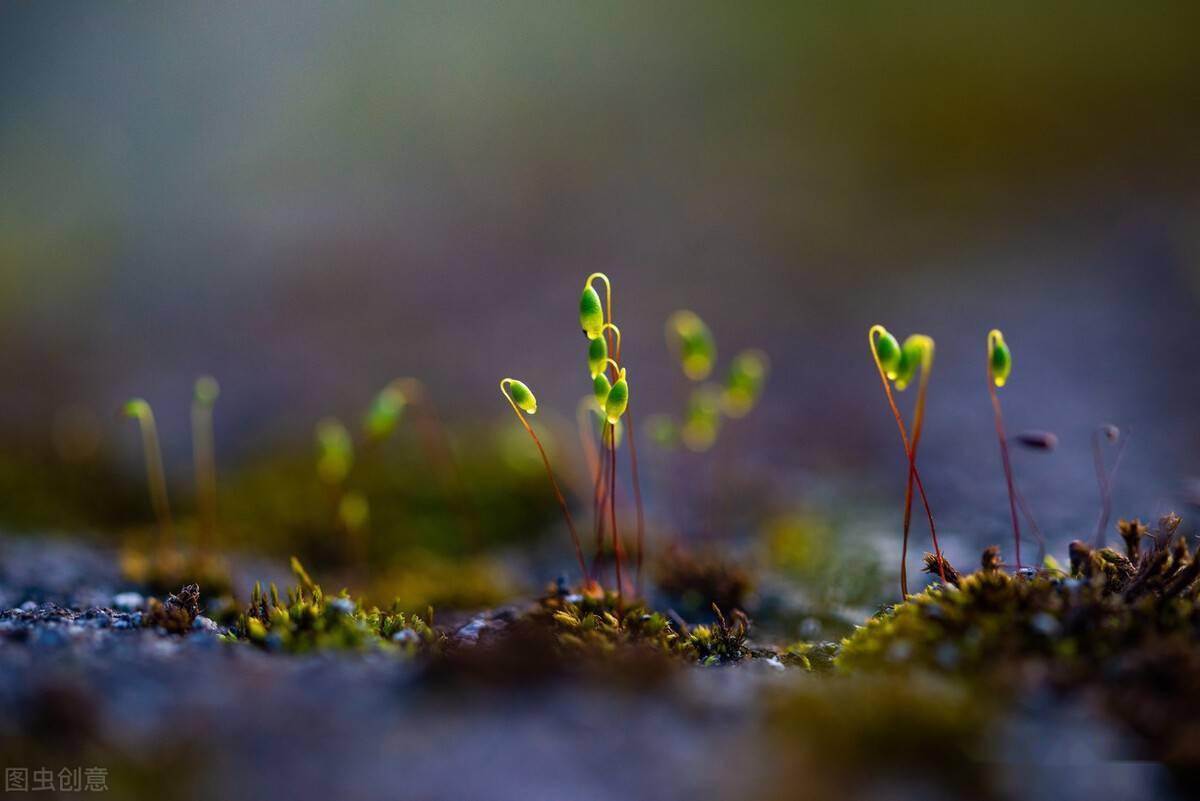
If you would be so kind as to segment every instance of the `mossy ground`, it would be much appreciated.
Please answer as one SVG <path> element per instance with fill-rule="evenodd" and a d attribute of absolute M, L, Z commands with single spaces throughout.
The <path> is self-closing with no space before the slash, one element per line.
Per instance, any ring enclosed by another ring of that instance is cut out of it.
<path fill-rule="evenodd" d="M 1072 542 L 1068 570 L 1051 567 L 1011 575 L 1000 568 L 997 549 L 985 550 L 979 569 L 969 574 L 947 569 L 948 587 L 936 585 L 875 617 L 843 643 L 835 665 L 841 674 L 940 675 L 976 689 L 981 697 L 1046 689 L 1061 695 L 1095 697 L 1105 712 L 1142 737 L 1147 754 L 1174 764 L 1200 764 L 1197 715 L 1200 711 L 1200 555 L 1179 532 L 1180 518 L 1169 514 L 1152 531 L 1136 521 L 1120 523 L 1125 552 Z"/>

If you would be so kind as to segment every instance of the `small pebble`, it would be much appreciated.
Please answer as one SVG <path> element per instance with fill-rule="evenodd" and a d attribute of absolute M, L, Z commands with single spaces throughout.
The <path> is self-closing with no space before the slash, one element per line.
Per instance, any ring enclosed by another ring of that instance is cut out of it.
<path fill-rule="evenodd" d="M 123 592 L 113 596 L 113 607 L 122 611 L 131 612 L 143 609 L 145 605 L 145 599 L 141 594 L 134 592 Z"/>
<path fill-rule="evenodd" d="M 202 615 L 197 615 L 193 621 L 192 628 L 196 630 L 214 633 L 219 633 L 220 628 L 216 622 Z"/>

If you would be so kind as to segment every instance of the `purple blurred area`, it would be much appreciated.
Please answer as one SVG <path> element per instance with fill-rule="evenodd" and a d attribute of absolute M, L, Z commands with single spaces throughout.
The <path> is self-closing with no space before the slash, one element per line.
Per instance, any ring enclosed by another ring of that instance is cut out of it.
<path fill-rule="evenodd" d="M 1002 395 L 1010 430 L 1046 429 L 1061 437 L 1054 453 L 1016 452 L 1018 481 L 1056 542 L 1091 531 L 1099 507 L 1088 442 L 1093 427 L 1110 421 L 1133 433 L 1115 495 L 1115 515 L 1149 515 L 1181 505 L 1181 490 L 1200 470 L 1195 354 L 1200 246 L 1200 77 L 1194 41 L 1200 14 L 1194 4 L 969 7 L 947 4 L 775 8 L 732 4 L 178 4 L 162 5 L 13 3 L 0 10 L 0 291 L 0 449 L 48 452 L 63 408 L 87 407 L 136 472 L 137 440 L 111 414 L 128 395 L 143 395 L 158 409 L 171 464 L 188 464 L 187 406 L 195 376 L 209 371 L 222 381 L 216 445 L 226 465 L 282 439 L 307 442 L 317 417 L 354 414 L 393 376 L 423 376 L 453 422 L 505 419 L 497 379 L 516 374 L 536 389 L 543 407 L 569 416 L 587 387 L 575 311 L 583 276 L 602 269 L 612 277 L 637 412 L 678 410 L 684 384 L 663 343 L 662 322 L 674 308 L 692 307 L 711 325 L 724 358 L 746 345 L 765 348 L 774 366 L 763 407 L 737 426 L 739 471 L 770 478 L 788 495 L 828 491 L 855 504 L 899 504 L 905 462 L 865 346 L 870 323 L 933 335 L 939 344 L 921 461 L 954 556 L 1006 536 L 1007 504 L 984 380 L 985 332 L 1001 326 L 1014 352 L 1015 373 Z"/>

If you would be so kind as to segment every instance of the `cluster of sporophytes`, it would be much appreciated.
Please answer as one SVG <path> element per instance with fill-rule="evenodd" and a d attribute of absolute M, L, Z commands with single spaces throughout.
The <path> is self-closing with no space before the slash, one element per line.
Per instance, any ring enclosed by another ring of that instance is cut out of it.
<path fill-rule="evenodd" d="M 908 465 L 903 521 L 903 536 L 900 574 L 902 597 L 907 597 L 907 549 L 910 530 L 914 483 L 921 498 L 929 524 L 938 576 L 943 583 L 947 581 L 933 517 L 916 464 L 917 451 L 923 429 L 927 387 L 933 364 L 935 346 L 932 337 L 918 334 L 908 337 L 902 344 L 881 325 L 874 325 L 868 331 L 869 346 L 900 434 Z M 998 392 L 1007 383 L 1012 371 L 1012 354 L 1001 331 L 993 328 L 987 335 L 986 349 L 987 385 L 992 407 L 1009 502 L 1015 564 L 1018 570 L 1024 566 L 1021 554 L 1022 535 L 1018 510 L 1025 519 L 1039 547 L 1037 565 L 1045 558 L 1045 540 L 1014 479 L 1009 448 Z M 1116 426 L 1107 424 L 1097 428 L 1091 439 L 1101 500 L 1101 509 L 1094 538 L 1096 547 L 1104 546 L 1104 535 L 1111 513 L 1112 486 L 1128 439 Z M 892 392 L 892 386 L 902 391 L 920 376 L 911 427 L 906 429 Z M 1028 432 L 1015 437 L 1017 442 L 1036 450 L 1054 450 L 1058 437 L 1048 432 Z M 1119 444 L 1111 470 L 1105 463 L 1101 440 Z"/>
<path fill-rule="evenodd" d="M 531 389 L 524 382 L 511 378 L 500 380 L 500 389 L 522 425 L 533 440 L 541 457 L 552 488 L 570 531 L 585 592 L 594 595 L 601 592 L 598 571 L 605 534 L 605 513 L 610 531 L 615 564 L 615 585 L 618 607 L 622 606 L 627 587 L 622 572 L 624 545 L 618 529 L 616 510 L 618 428 L 624 416 L 628 420 L 626 440 L 630 456 L 631 477 L 637 515 L 635 592 L 640 595 L 644 545 L 644 518 L 632 419 L 629 410 L 630 391 L 627 370 L 621 365 L 622 347 L 620 328 L 613 322 L 612 285 L 603 273 L 592 273 L 585 281 L 579 306 L 580 325 L 588 341 L 587 362 L 592 384 L 592 398 L 604 422 L 600 434 L 603 457 L 594 465 L 593 512 L 597 552 L 591 570 L 585 561 L 579 534 L 541 442 L 525 417 L 537 413 L 537 401 Z M 603 302 L 593 285 L 598 281 L 605 286 L 605 298 Z"/>
<path fill-rule="evenodd" d="M 329 495 L 334 527 L 344 535 L 351 561 L 362 567 L 367 566 L 367 540 L 371 509 L 366 493 L 351 487 L 350 474 L 356 463 L 356 451 L 365 457 L 383 444 L 397 429 L 406 410 L 413 407 L 423 449 L 428 459 L 441 475 L 447 497 L 452 498 L 464 529 L 474 530 L 475 522 L 471 504 L 447 435 L 425 383 L 412 377 L 394 379 L 378 393 L 364 414 L 357 439 L 341 421 L 333 417 L 323 418 L 315 428 L 316 472 Z"/>
<path fill-rule="evenodd" d="M 1200 628 L 1200 556 L 1179 532 L 1180 518 L 1169 514 L 1151 531 L 1138 521 L 1121 521 L 1118 527 L 1125 544 L 1123 553 L 1111 548 L 1093 548 L 1080 540 L 1070 543 L 1068 568 L 1064 570 L 1051 558 L 1043 569 L 1004 572 L 998 547 L 985 549 L 978 570 L 963 574 L 943 560 L 947 585 L 935 585 L 877 616 L 844 642 L 838 665 L 847 670 L 909 670 L 918 668 L 964 676 L 1003 677 L 1030 660 L 1046 662 L 1060 682 L 1099 679 L 1109 660 L 1169 641 L 1185 644 L 1194 650 Z M 933 568 L 933 557 L 927 556 L 928 568 Z"/>
<path fill-rule="evenodd" d="M 678 360 L 682 374 L 694 384 L 680 422 L 667 415 L 655 415 L 646 422 L 652 438 L 662 447 L 673 448 L 680 442 L 692 452 L 705 452 L 712 448 L 716 441 L 722 425 L 722 418 L 739 419 L 750 413 L 758 403 L 762 395 L 770 369 L 770 360 L 762 350 L 745 349 L 732 358 L 725 379 L 719 383 L 708 381 L 717 363 L 717 349 L 711 330 L 694 311 L 678 310 L 669 316 L 665 325 L 665 335 L 668 347 Z"/>
<path fill-rule="evenodd" d="M 265 592 L 258 583 L 254 587 L 249 606 L 231 626 L 227 638 L 232 641 L 244 640 L 264 648 L 292 653 L 303 653 L 326 649 L 399 651 L 410 654 L 439 645 L 442 636 L 433 629 L 433 611 L 429 608 L 426 620 L 414 614 L 405 614 L 396 606 L 388 610 L 365 606 L 351 598 L 345 590 L 330 598 L 314 581 L 294 557 L 291 566 L 298 583 L 282 599 L 274 583 Z"/>
<path fill-rule="evenodd" d="M 935 344 L 931 337 L 919 334 L 908 337 L 902 347 L 893 335 L 880 325 L 873 325 L 868 332 L 869 347 L 880 377 L 888 403 L 898 428 L 908 464 L 904 510 L 901 567 L 901 585 L 902 597 L 907 597 L 907 549 L 911 520 L 914 482 L 919 493 L 929 524 L 939 575 L 944 583 L 943 560 L 938 542 L 934 520 L 916 464 L 916 455 L 924 423 L 924 413 L 927 387 L 933 364 Z M 917 397 L 910 434 L 896 405 L 892 390 L 892 384 L 902 391 L 910 385 L 919 371 L 920 376 Z"/>
<path fill-rule="evenodd" d="M 979 698 L 1006 698 L 1008 691 L 1052 690 L 1079 694 L 1125 725 L 1153 758 L 1179 767 L 1200 764 L 1197 723 L 1200 706 L 1200 553 L 1179 530 L 1180 518 L 1168 514 L 1152 530 L 1136 520 L 1118 523 L 1124 549 L 1094 548 L 1080 540 L 1071 543 L 1066 571 L 1049 558 L 1045 569 L 1004 572 L 996 547 L 985 550 L 978 570 L 966 576 L 946 565 L 950 586 L 934 586 L 876 617 L 844 642 L 837 664 L 839 671 L 862 674 L 941 675 L 980 690 Z"/>

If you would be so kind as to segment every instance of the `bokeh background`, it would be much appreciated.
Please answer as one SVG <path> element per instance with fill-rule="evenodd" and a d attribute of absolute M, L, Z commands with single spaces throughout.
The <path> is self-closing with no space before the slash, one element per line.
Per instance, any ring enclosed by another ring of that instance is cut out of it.
<path fill-rule="evenodd" d="M 157 409 L 173 483 L 186 498 L 191 460 L 187 409 L 196 375 L 211 372 L 223 385 L 215 423 L 223 486 L 282 452 L 310 460 L 313 423 L 330 413 L 354 421 L 377 390 L 396 375 L 421 376 L 453 432 L 516 429 L 495 382 L 515 374 L 535 387 L 550 429 L 563 420 L 555 453 L 568 476 L 584 471 L 568 425 L 587 385 L 575 312 L 583 276 L 602 269 L 612 277 L 638 413 L 678 411 L 687 390 L 663 341 L 662 322 L 674 308 L 692 307 L 712 326 L 722 356 L 755 345 L 770 353 L 774 368 L 763 404 L 684 474 L 697 490 L 736 485 L 741 501 L 772 509 L 819 509 L 843 531 L 870 530 L 895 543 L 905 462 L 864 342 L 870 323 L 933 335 L 939 346 L 921 462 L 952 559 L 1007 537 L 1007 503 L 984 381 L 985 331 L 1003 327 L 1014 352 L 1015 374 L 1002 394 L 1010 430 L 1051 429 L 1062 439 L 1054 454 L 1015 453 L 1018 481 L 1054 545 L 1092 531 L 1099 504 L 1088 439 L 1096 424 L 1112 422 L 1133 433 L 1115 490 L 1115 514 L 1146 517 L 1187 504 L 1200 469 L 1196 343 L 1200 341 L 1200 61 L 1194 43 L 1200 12 L 1191 3 L 797 4 L 789 8 L 714 3 L 5 4 L 0 20 L 0 521 L 8 530 L 119 529 L 148 521 L 136 430 L 114 416 L 124 398 L 141 394 Z M 663 486 L 675 468 L 647 452 L 647 494 L 653 519 L 677 518 Z M 458 451 L 469 459 L 481 434 L 456 433 Z M 555 567 L 572 559 L 558 538 Z M 550 504 L 540 484 L 526 496 Z"/>

